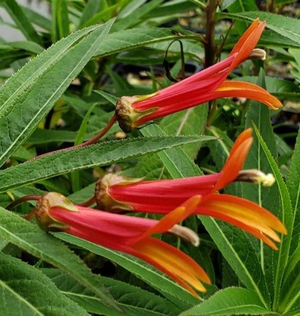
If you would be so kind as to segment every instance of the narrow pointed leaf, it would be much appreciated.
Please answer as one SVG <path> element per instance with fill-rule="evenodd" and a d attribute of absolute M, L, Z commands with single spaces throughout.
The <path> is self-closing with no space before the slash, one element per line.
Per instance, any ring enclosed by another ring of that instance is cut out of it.
<path fill-rule="evenodd" d="M 297 255 L 295 258 L 296 261 L 296 257 L 300 260 L 300 247 L 299 243 L 300 237 L 300 163 L 299 165 L 300 157 L 300 131 L 299 131 L 291 164 L 287 181 L 287 185 L 291 200 L 293 211 L 293 232 L 290 232 L 292 235 L 290 254 L 295 253 L 297 248 L 298 257 Z"/>
<path fill-rule="evenodd" d="M 7 255 L 0 253 L 0 308 L 2 315 L 12 315 L 33 316 L 37 315 L 58 316 L 64 315 L 67 316 L 88 316 L 87 312 L 73 301 L 62 294 L 50 279 L 37 269 L 22 261 Z"/>
<path fill-rule="evenodd" d="M 195 34 L 191 32 L 184 31 L 179 33 L 171 29 L 161 28 L 131 28 L 133 29 L 124 30 L 116 32 L 109 34 L 96 51 L 94 55 L 101 57 L 136 48 L 150 44 L 165 41 L 171 41 L 175 39 L 186 38 L 196 38 Z"/>
<path fill-rule="evenodd" d="M 258 18 L 262 21 L 267 21 L 267 27 L 278 34 L 283 36 L 299 44 L 300 46 L 300 36 L 299 32 L 300 24 L 300 20 L 298 19 L 287 17 L 280 15 L 267 12 L 253 11 L 252 12 L 234 13 L 236 14 L 230 13 L 220 14 L 223 18 L 224 16 L 235 19 L 244 21 L 248 21 L 250 22 Z"/>
<path fill-rule="evenodd" d="M 262 305 L 260 300 L 257 297 L 255 293 L 243 288 L 236 288 L 232 287 L 219 291 L 202 303 L 180 314 L 180 316 L 187 316 L 210 315 L 220 316 L 223 315 L 243 315 L 247 314 L 252 315 L 279 315 L 268 310 Z"/>
<path fill-rule="evenodd" d="M 278 307 L 284 273 L 287 267 L 288 257 L 289 259 L 289 253 L 293 228 L 293 220 L 292 207 L 288 190 L 286 185 L 282 178 L 280 170 L 276 163 L 276 162 L 258 130 L 254 124 L 254 130 L 259 142 L 261 147 L 269 162 L 278 187 L 278 189 L 281 207 L 280 218 L 284 224 L 288 232 L 287 235 L 282 237 L 281 242 L 278 253 L 274 261 L 274 292 L 273 309 L 277 309 Z"/>
<path fill-rule="evenodd" d="M 113 21 L 111 21 L 104 26 L 99 27 L 75 46 L 70 49 L 58 59 L 52 59 L 52 63 L 43 59 L 42 65 L 39 66 L 45 70 L 42 74 L 41 69 L 35 70 L 39 74 L 39 78 L 34 72 L 35 81 L 33 78 L 29 81 L 26 77 L 27 84 L 22 84 L 21 90 L 17 85 L 16 92 L 10 93 L 12 86 L 19 84 L 20 76 L 12 78 L 9 84 L 2 87 L 2 102 L 0 120 L 0 166 L 12 154 L 33 131 L 41 120 L 50 110 L 72 81 L 79 73 L 93 55 L 94 51 L 99 45 L 108 32 L 111 26 Z M 33 68 L 29 73 L 29 78 L 32 77 Z M 28 74 L 28 66 L 24 72 Z M 34 63 L 34 67 L 38 66 L 38 63 Z M 58 53 L 62 54 L 62 50 Z"/>
<path fill-rule="evenodd" d="M 42 157 L 36 160 L 30 161 L 4 170 L 0 170 L 0 192 L 17 187 L 23 186 L 27 184 L 43 180 L 48 178 L 78 170 L 100 166 L 109 165 L 129 158 L 133 158 L 147 153 L 154 152 L 164 149 L 171 148 L 175 146 L 206 140 L 207 138 L 203 136 L 180 136 L 176 137 L 164 137 L 142 138 L 134 138 L 118 141 L 111 141 L 72 150 L 67 150 Z"/>
<path fill-rule="evenodd" d="M 42 271 L 50 278 L 63 293 L 83 307 L 90 313 L 96 313 L 100 315 L 119 316 L 125 315 L 136 316 L 164 316 L 176 316 L 181 311 L 171 303 L 162 297 L 133 285 L 128 284 L 121 281 L 106 277 L 98 276 L 101 282 L 110 292 L 116 301 L 122 308 L 122 312 L 117 311 L 113 311 L 104 304 L 100 302 L 94 294 L 86 289 L 75 280 L 55 269 L 43 269 Z"/>
<path fill-rule="evenodd" d="M 4 2 L 4 7 L 15 22 L 18 27 L 18 28 L 29 41 L 32 41 L 38 43 L 42 42 L 40 37 L 25 14 L 22 9 L 19 5 L 15 0 L 7 0 L 5 1 Z"/>

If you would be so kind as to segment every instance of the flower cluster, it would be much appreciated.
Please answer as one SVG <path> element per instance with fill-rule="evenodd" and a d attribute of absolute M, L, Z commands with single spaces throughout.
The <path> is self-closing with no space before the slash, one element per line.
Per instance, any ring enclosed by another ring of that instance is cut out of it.
<path fill-rule="evenodd" d="M 211 175 L 168 180 L 144 181 L 140 179 L 131 179 L 112 174 L 108 174 L 98 181 L 95 194 L 97 203 L 100 208 L 108 211 L 115 212 L 125 210 L 130 211 L 152 213 L 161 213 L 166 214 L 189 198 L 196 195 L 200 195 L 201 199 L 195 209 L 193 214 L 211 216 L 234 225 L 250 233 L 263 241 L 274 249 L 278 249 L 272 240 L 279 242 L 280 240 L 275 231 L 285 234 L 286 230 L 279 220 L 267 210 L 254 203 L 242 198 L 225 194 L 220 194 L 217 192 L 235 180 L 252 181 L 262 182 L 266 185 L 272 184 L 272 177 L 270 182 L 270 177 L 258 172 L 251 170 L 240 173 L 242 167 L 246 158 L 252 142 L 251 129 L 247 129 L 237 139 L 221 172 Z"/>
<path fill-rule="evenodd" d="M 65 197 L 57 193 L 51 192 L 41 197 L 36 206 L 34 212 L 38 223 L 44 230 L 51 231 L 64 231 L 73 235 L 108 248 L 123 252 L 130 254 L 147 262 L 154 266 L 168 275 L 174 280 L 180 284 L 196 297 L 198 296 L 195 290 L 205 292 L 205 288 L 201 282 L 210 283 L 210 279 L 205 272 L 195 261 L 178 249 L 156 238 L 150 237 L 152 234 L 168 232 L 182 238 L 186 239 L 196 245 L 200 244 L 198 237 L 193 231 L 175 224 L 183 220 L 193 212 L 200 199 L 200 196 L 195 196 L 189 199 L 172 211 L 160 221 L 110 213 L 79 206 L 74 204 Z"/>

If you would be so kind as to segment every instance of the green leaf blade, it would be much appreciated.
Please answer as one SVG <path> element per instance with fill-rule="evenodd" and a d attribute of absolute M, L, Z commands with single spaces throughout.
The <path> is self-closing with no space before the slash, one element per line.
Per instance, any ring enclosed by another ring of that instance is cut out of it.
<path fill-rule="evenodd" d="M 99 27 L 67 52 L 54 64 L 38 77 L 36 81 L 31 83 L 23 93 L 17 96 L 19 98 L 10 99 L 6 107 L 3 111 L 5 116 L 2 116 L 0 122 L 0 165 L 4 163 L 7 158 L 21 145 L 24 140 L 28 138 L 43 117 L 49 112 L 53 105 L 59 98 L 72 81 L 79 73 L 93 55 L 95 49 L 100 43 L 106 35 L 112 25 L 112 20 L 103 27 Z M 8 89 L 6 85 L 3 90 Z"/>
<path fill-rule="evenodd" d="M 139 138 L 116 141 L 105 142 L 98 144 L 72 150 L 67 150 L 42 157 L 36 160 L 30 161 L 5 170 L 0 171 L 0 192 L 27 184 L 74 171 L 99 166 L 107 165 L 130 158 L 134 158 L 147 153 L 153 152 L 172 147 L 201 141 L 201 136 L 179 136 L 177 137 L 165 137 Z"/>
<path fill-rule="evenodd" d="M 0 307 L 2 315 L 19 315 L 28 316 L 39 315 L 58 316 L 62 315 L 69 316 L 88 316 L 88 313 L 71 300 L 64 296 L 45 275 L 38 270 L 22 261 L 4 254 L 0 252 Z"/>

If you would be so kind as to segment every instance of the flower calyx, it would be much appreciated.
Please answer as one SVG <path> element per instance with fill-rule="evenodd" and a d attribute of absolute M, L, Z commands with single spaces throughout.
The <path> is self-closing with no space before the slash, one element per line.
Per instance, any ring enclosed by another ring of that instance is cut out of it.
<path fill-rule="evenodd" d="M 137 102 L 150 98 L 156 94 L 157 93 L 153 93 L 153 94 L 137 96 L 123 96 L 119 98 L 117 102 L 115 111 L 118 122 L 121 129 L 125 132 L 130 132 L 137 126 L 136 122 L 141 118 L 146 115 L 150 114 L 156 111 L 157 109 L 156 108 L 152 108 L 147 110 L 141 111 L 135 109 L 133 105 L 136 101 Z"/>
<path fill-rule="evenodd" d="M 38 201 L 36 205 L 34 210 L 36 219 L 39 225 L 43 230 L 48 231 L 63 231 L 69 228 L 68 225 L 54 219 L 51 215 L 51 208 L 57 207 L 72 212 L 79 212 L 76 206 L 68 199 L 62 195 L 58 193 L 54 192 L 49 192 L 42 196 Z"/>
<path fill-rule="evenodd" d="M 95 188 L 95 197 L 97 205 L 99 209 L 114 213 L 117 213 L 121 210 L 127 211 L 131 211 L 134 209 L 130 205 L 120 202 L 115 199 L 111 196 L 109 192 L 109 188 L 114 185 L 123 185 L 135 183 L 142 181 L 142 179 L 140 178 L 133 179 L 110 173 L 104 176 L 97 181 Z"/>

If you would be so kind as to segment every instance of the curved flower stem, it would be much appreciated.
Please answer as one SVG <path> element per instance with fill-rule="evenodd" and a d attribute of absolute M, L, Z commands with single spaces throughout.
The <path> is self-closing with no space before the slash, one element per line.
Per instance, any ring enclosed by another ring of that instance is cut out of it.
<path fill-rule="evenodd" d="M 96 198 L 95 195 L 93 196 L 88 200 L 85 202 L 78 204 L 77 205 L 84 207 L 88 207 L 95 203 L 96 202 Z"/>
<path fill-rule="evenodd" d="M 114 124 L 116 121 L 116 114 L 114 114 L 105 127 L 96 135 L 92 138 L 85 142 L 74 146 L 62 149 L 56 150 L 37 156 L 29 160 L 36 160 L 40 158 L 57 152 L 61 152 L 71 150 L 78 148 L 86 147 L 87 146 L 93 144 L 103 137 L 109 130 Z"/>
<path fill-rule="evenodd" d="M 9 210 L 22 203 L 26 201 L 35 200 L 37 201 L 38 200 L 42 197 L 38 195 L 28 195 L 23 197 L 22 197 L 16 200 L 7 206 L 6 209 Z"/>

